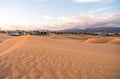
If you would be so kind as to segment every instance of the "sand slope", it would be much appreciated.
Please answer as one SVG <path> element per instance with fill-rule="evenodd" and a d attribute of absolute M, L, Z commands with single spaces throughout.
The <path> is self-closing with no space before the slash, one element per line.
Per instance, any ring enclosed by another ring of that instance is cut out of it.
<path fill-rule="evenodd" d="M 120 53 L 120 49 L 119 45 L 109 44 L 95 44 L 83 43 L 76 41 L 68 39 L 60 40 L 63 38 L 59 39 L 53 39 L 48 37 L 44 37 L 32 36 L 26 35 L 28 36 L 22 36 L 13 38 L 6 41 L 0 44 L 0 79 L 119 79 L 120 77 Z"/>
<path fill-rule="evenodd" d="M 120 45 L 120 39 L 115 39 L 109 42 L 110 43 Z"/>
<path fill-rule="evenodd" d="M 12 37 L 5 34 L 1 34 L 0 32 L 0 43 L 1 43 L 6 40 L 10 38 Z"/>
<path fill-rule="evenodd" d="M 114 37 L 98 37 L 96 38 L 91 38 L 85 41 L 85 42 L 90 43 L 107 43 L 111 41 L 118 39 Z"/>

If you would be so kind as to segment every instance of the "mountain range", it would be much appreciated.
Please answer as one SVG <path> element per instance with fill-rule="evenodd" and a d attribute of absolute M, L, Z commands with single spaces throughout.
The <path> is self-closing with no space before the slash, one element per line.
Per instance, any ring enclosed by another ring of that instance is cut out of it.
<path fill-rule="evenodd" d="M 87 32 L 120 32 L 120 27 L 96 27 L 92 28 L 80 29 L 75 28 L 71 29 L 66 29 L 60 31 L 62 32 L 70 32 L 74 33 Z"/>

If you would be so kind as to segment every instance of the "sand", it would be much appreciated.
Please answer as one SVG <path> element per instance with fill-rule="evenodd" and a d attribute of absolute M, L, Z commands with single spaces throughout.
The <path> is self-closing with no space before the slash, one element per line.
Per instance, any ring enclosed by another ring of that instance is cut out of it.
<path fill-rule="evenodd" d="M 33 36 L 28 35 L 24 36 L 14 37 L 8 39 L 1 43 L 0 44 L 0 79 L 120 79 L 120 46 L 119 44 L 107 43 L 102 44 L 96 43 L 89 43 L 85 42 L 85 41 L 90 39 L 84 39 L 84 42 L 80 42 L 81 39 L 75 39 L 67 38 L 63 36 Z"/>
<path fill-rule="evenodd" d="M 108 43 L 116 44 L 120 45 L 120 39 L 115 39 L 111 41 Z"/>
<path fill-rule="evenodd" d="M 0 43 L 1 43 L 6 40 L 12 37 L 5 34 L 0 33 Z"/>
<path fill-rule="evenodd" d="M 108 43 L 108 42 L 118 39 L 115 37 L 97 37 L 95 38 L 91 38 L 85 41 L 85 42 L 90 43 Z"/>

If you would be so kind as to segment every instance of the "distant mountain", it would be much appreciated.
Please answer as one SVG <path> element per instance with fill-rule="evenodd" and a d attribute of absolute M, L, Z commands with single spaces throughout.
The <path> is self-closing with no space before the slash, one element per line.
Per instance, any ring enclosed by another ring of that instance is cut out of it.
<path fill-rule="evenodd" d="M 68 32 L 75 33 L 88 32 L 120 32 L 120 27 L 96 27 L 92 28 L 80 29 L 75 28 L 73 29 L 66 29 L 59 31 L 62 32 Z"/>
<path fill-rule="evenodd" d="M 87 32 L 120 32 L 120 27 L 97 27 L 93 28 L 88 28 L 83 31 Z"/>
<path fill-rule="evenodd" d="M 65 29 L 61 31 L 64 32 L 69 32 L 76 33 L 83 32 L 85 31 L 81 29 L 77 29 L 76 28 L 72 29 Z"/>

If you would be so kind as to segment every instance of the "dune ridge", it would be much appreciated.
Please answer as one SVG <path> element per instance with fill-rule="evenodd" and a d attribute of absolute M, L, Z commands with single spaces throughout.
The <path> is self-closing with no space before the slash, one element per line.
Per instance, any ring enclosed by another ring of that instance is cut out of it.
<path fill-rule="evenodd" d="M 116 40 L 120 40 L 120 38 L 114 37 L 99 37 L 95 38 L 96 37 L 92 38 L 90 38 L 84 42 L 87 43 L 108 43 Z"/>
<path fill-rule="evenodd" d="M 10 39 L 5 42 L 1 44 L 0 43 L 0 48 L 4 48 L 0 50 L 2 53 L 0 51 L 0 54 L 4 53 L 6 54 L 2 55 L 0 57 L 0 79 L 119 79 L 120 77 L 120 68 L 119 70 L 120 63 L 119 50 L 119 46 L 110 44 L 111 45 L 99 45 L 83 43 L 76 41 L 68 39 L 63 40 L 59 39 L 53 39 L 48 37 L 36 36 L 30 36 L 26 35 L 28 36 L 23 36 L 17 37 Z M 102 48 L 104 50 L 101 50 L 101 46 Z M 10 53 L 5 53 L 7 52 L 9 52 Z M 110 52 L 111 54 L 111 55 L 109 54 Z M 97 49 L 96 47 L 97 45 Z"/>
<path fill-rule="evenodd" d="M 22 37 L 17 37 L 9 39 L 5 41 L 1 44 L 0 43 L 0 47 L 4 45 L 7 45 L 7 43 L 12 42 L 15 40 L 16 40 L 15 43 L 16 44 L 10 44 L 6 49 L 5 47 L 3 52 L 0 52 L 0 56 L 4 55 L 11 52 L 15 49 L 19 48 L 25 41 L 27 38 L 27 36 L 20 36 Z"/>
<path fill-rule="evenodd" d="M 110 43 L 120 45 L 120 39 L 115 39 L 109 42 Z"/>

